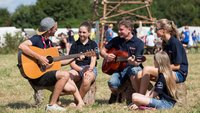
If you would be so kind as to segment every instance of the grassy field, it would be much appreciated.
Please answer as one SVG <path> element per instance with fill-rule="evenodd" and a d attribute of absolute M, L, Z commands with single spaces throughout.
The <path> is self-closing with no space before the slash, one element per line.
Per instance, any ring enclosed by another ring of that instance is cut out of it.
<path fill-rule="evenodd" d="M 33 104 L 34 103 L 33 96 L 33 91 L 26 79 L 21 76 L 18 69 L 16 65 L 17 63 L 17 54 L 0 55 L 0 88 L 0 113 L 43 113 L 45 105 L 47 104 L 50 93 L 49 91 L 44 91 L 45 100 L 40 107 L 34 107 Z M 198 59 L 200 56 L 200 52 L 195 54 L 188 54 L 189 64 L 189 74 L 186 82 L 187 88 L 187 103 L 186 107 L 181 107 L 177 106 L 171 110 L 155 111 L 133 111 L 137 113 L 144 112 L 154 112 L 158 113 L 162 112 L 167 113 L 194 113 L 200 113 L 200 87 L 199 83 L 200 77 L 200 60 Z M 97 84 L 96 101 L 94 105 L 84 107 L 83 109 L 79 110 L 72 108 L 66 106 L 67 112 L 74 113 L 89 113 L 87 112 L 96 113 L 127 113 L 134 112 L 127 109 L 124 109 L 125 103 L 119 104 L 107 105 L 107 101 L 110 95 L 110 90 L 108 89 L 107 82 L 109 76 L 102 73 L 101 70 L 101 65 L 102 59 L 100 59 L 98 65 L 98 77 L 96 83 Z M 73 96 L 63 96 L 61 99 L 64 104 L 67 105 L 73 100 Z M 152 65 L 152 56 L 147 56 L 147 61 L 143 65 Z M 62 69 L 68 70 L 70 66 L 67 66 Z"/>

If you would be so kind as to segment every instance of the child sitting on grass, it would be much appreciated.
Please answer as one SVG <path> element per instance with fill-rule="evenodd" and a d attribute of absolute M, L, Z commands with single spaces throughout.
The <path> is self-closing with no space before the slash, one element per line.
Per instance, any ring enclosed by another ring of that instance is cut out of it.
<path fill-rule="evenodd" d="M 172 70 L 170 67 L 170 60 L 166 52 L 163 51 L 157 52 L 154 57 L 154 64 L 157 69 L 158 67 L 158 74 L 159 72 L 158 78 L 154 86 L 151 91 L 147 92 L 145 95 L 138 93 L 134 93 L 132 96 L 132 102 L 135 104 L 130 107 L 135 107 L 131 109 L 136 109 L 141 106 L 145 106 L 158 109 L 167 109 L 171 108 L 175 105 L 177 97 L 176 94 L 176 81 L 172 74 Z M 155 98 L 158 97 L 160 98 Z"/>

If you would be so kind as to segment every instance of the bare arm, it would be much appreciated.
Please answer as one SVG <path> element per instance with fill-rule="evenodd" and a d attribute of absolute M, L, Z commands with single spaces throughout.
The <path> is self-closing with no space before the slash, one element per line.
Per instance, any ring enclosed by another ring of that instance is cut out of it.
<path fill-rule="evenodd" d="M 90 66 L 89 70 L 93 70 L 95 66 L 97 58 L 96 56 L 92 56 L 91 59 Z"/>
<path fill-rule="evenodd" d="M 47 59 L 46 58 L 46 57 L 40 55 L 30 49 L 29 46 L 33 45 L 31 44 L 33 43 L 29 40 L 27 40 L 25 41 L 19 45 L 19 49 L 21 49 L 23 53 L 36 59 L 40 61 L 42 65 L 48 65 L 49 64 Z"/>
<path fill-rule="evenodd" d="M 106 61 L 111 61 L 115 59 L 116 56 L 115 55 L 111 53 L 107 53 L 108 50 L 104 47 L 103 47 L 100 52 L 100 55 L 104 58 L 108 60 Z"/>
<path fill-rule="evenodd" d="M 180 68 L 180 64 L 171 64 L 170 66 L 172 70 L 179 70 Z"/>
<path fill-rule="evenodd" d="M 78 71 L 78 72 L 82 70 L 83 69 L 74 62 L 76 61 L 72 61 L 71 65 L 70 63 L 71 68 L 72 68 L 77 71 Z"/>
<path fill-rule="evenodd" d="M 147 92 L 145 96 L 152 98 L 158 96 L 158 93 L 154 91 L 155 87 L 155 86 L 148 92 Z"/>
<path fill-rule="evenodd" d="M 107 51 L 108 50 L 104 47 L 103 46 L 100 52 L 100 55 L 104 58 L 106 58 L 108 56 Z"/>
<path fill-rule="evenodd" d="M 75 60 L 73 57 L 72 59 L 62 60 L 61 61 L 61 65 L 63 66 L 67 65 L 71 63 Z"/>

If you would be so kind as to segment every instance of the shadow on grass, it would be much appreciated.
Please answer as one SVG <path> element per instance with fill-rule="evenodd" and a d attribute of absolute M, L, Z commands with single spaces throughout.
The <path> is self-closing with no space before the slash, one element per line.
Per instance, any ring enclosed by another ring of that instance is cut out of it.
<path fill-rule="evenodd" d="M 96 103 L 101 104 L 108 104 L 108 100 L 102 99 L 104 100 L 100 99 L 98 99 L 97 98 Z"/>
<path fill-rule="evenodd" d="M 23 109 L 33 108 L 37 107 L 34 105 L 28 104 L 30 103 L 20 102 L 16 102 L 14 103 L 10 103 L 5 106 L 5 107 L 9 107 L 13 109 Z"/>
<path fill-rule="evenodd" d="M 75 101 L 71 99 L 66 99 L 62 98 L 58 100 L 63 104 L 61 105 L 63 105 L 67 106 L 71 103 Z"/>

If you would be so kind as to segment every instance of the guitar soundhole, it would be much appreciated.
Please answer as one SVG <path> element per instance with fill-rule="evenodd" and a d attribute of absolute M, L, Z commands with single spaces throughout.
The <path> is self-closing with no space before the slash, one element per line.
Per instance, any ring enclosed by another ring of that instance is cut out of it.
<path fill-rule="evenodd" d="M 53 61 L 53 57 L 49 56 L 45 57 L 48 59 L 50 65 Z"/>

